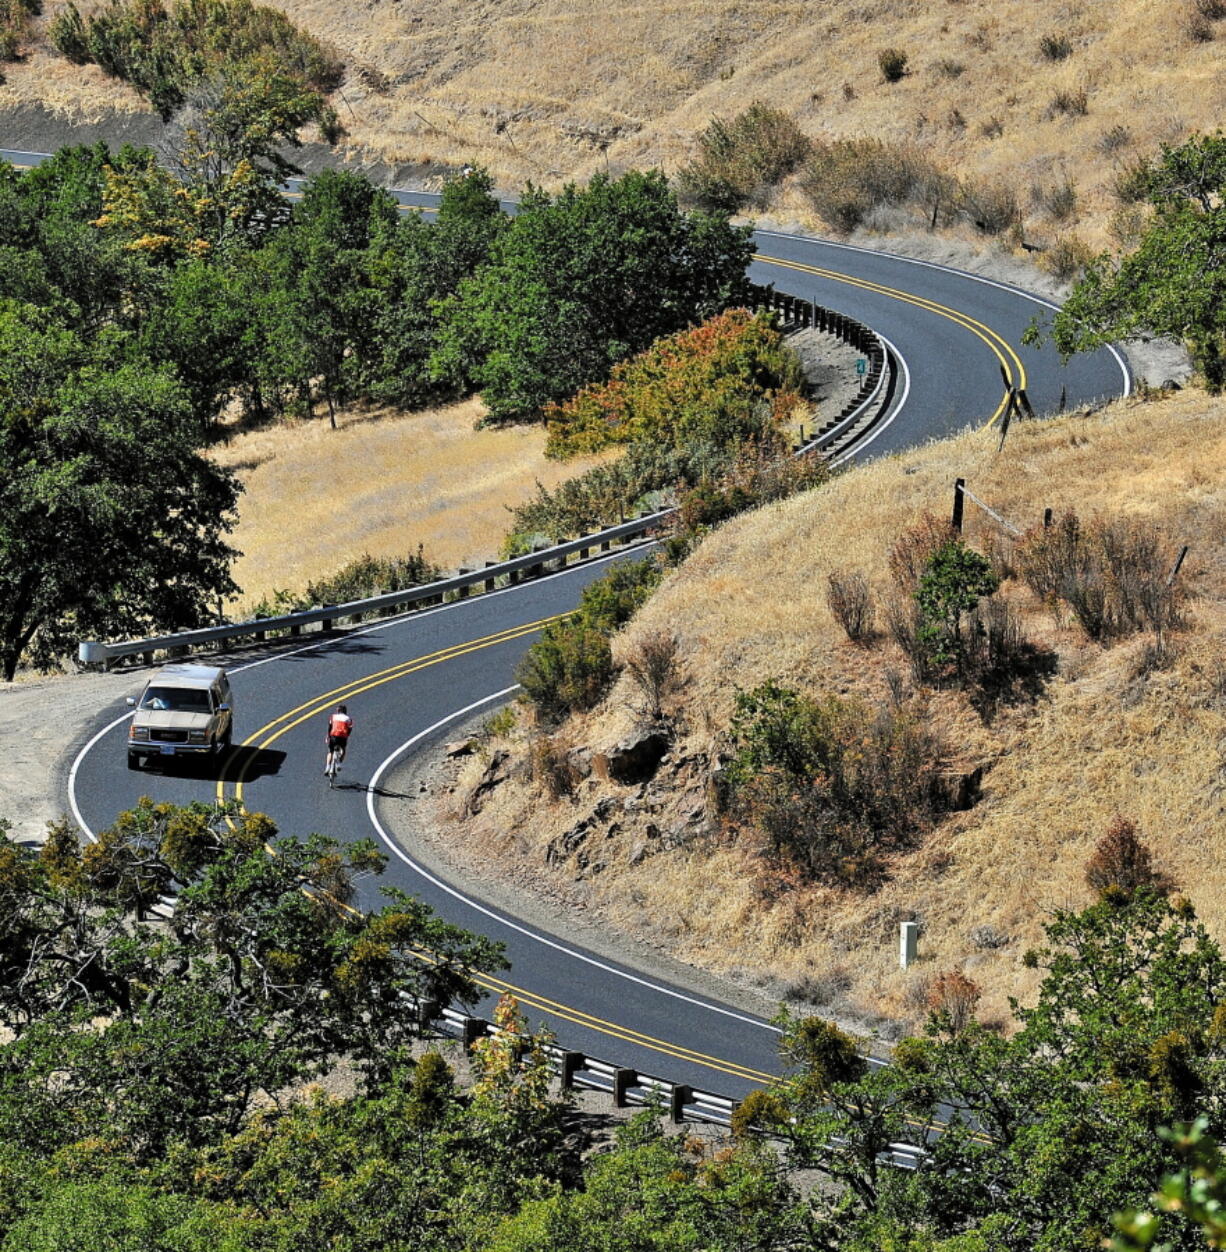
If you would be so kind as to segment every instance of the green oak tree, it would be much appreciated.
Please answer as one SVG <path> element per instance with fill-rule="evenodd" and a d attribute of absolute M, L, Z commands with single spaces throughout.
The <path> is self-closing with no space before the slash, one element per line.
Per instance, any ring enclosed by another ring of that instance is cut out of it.
<path fill-rule="evenodd" d="M 189 627 L 208 619 L 206 605 L 232 589 L 225 533 L 231 528 L 238 487 L 232 475 L 198 454 L 189 396 L 170 370 L 124 359 L 129 345 L 123 336 L 105 335 L 90 343 L 33 307 L 0 301 L 0 671 L 11 682 L 23 655 L 36 664 L 52 665 L 80 636 Z"/>
<path fill-rule="evenodd" d="M 1112 340 L 1137 335 L 1170 336 L 1186 343 L 1212 391 L 1226 385 L 1226 266 L 1226 135 L 1199 135 L 1178 146 L 1164 146 L 1160 157 L 1143 172 L 1138 184 L 1150 211 L 1134 251 L 1122 256 L 1101 255 L 1091 264 L 1052 323 L 1052 337 L 1063 354 L 1098 348 Z M 1027 338 L 1032 341 L 1040 337 L 1037 326 L 1032 326 Z"/>
<path fill-rule="evenodd" d="M 546 402 L 567 397 L 584 384 L 605 378 L 612 365 L 661 337 L 744 299 L 747 292 L 745 270 L 752 253 L 749 229 L 731 226 L 724 215 L 682 213 L 661 172 L 631 172 L 616 180 L 599 174 L 585 187 L 567 186 L 556 198 L 530 187 L 514 219 L 494 240 L 489 263 L 463 284 L 446 311 L 446 324 L 431 367 L 439 378 L 468 378 L 481 390 L 494 418 L 535 417 Z"/>

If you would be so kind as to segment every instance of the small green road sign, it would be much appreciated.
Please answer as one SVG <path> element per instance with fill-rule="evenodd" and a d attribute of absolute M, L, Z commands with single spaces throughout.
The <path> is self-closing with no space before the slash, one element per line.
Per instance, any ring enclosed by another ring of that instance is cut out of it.
<path fill-rule="evenodd" d="M 858 358 L 856 364 L 856 372 L 858 376 L 864 376 L 867 371 L 867 360 L 864 358 Z"/>

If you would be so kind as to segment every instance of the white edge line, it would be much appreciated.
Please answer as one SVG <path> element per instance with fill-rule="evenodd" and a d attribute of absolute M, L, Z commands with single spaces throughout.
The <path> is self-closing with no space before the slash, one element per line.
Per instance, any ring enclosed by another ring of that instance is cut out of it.
<path fill-rule="evenodd" d="M 871 430 L 866 438 L 861 441 L 856 441 L 843 453 L 832 460 L 831 464 L 837 466 L 857 455 L 891 425 L 901 412 L 907 400 L 911 386 L 911 374 L 905 358 L 892 342 L 878 332 L 873 331 L 896 357 L 900 364 L 904 377 L 904 385 L 902 394 L 889 416 Z"/>
<path fill-rule="evenodd" d="M 397 748 L 378 766 L 370 780 L 367 793 L 367 808 L 369 820 L 387 847 L 417 875 L 475 911 L 527 938 L 611 975 L 702 1009 L 775 1033 L 781 1033 L 779 1028 L 749 1016 L 688 995 L 617 968 L 538 933 L 481 904 L 434 875 L 408 855 L 389 835 L 379 820 L 375 810 L 375 791 L 382 776 L 398 759 L 412 750 L 414 746 L 449 723 L 485 705 L 507 697 L 517 690 L 517 686 L 512 686 L 487 696 L 441 719 L 431 726 L 419 732 Z"/>
<path fill-rule="evenodd" d="M 951 266 L 863 246 L 823 239 L 819 237 L 771 230 L 755 230 L 755 234 L 815 244 L 825 247 L 885 258 L 950 274 L 1016 295 L 1058 312 L 1060 305 L 1021 287 Z M 1132 374 L 1120 351 L 1111 343 L 1104 345 L 1115 359 L 1124 379 L 1123 399 L 1132 394 L 1133 386 Z"/>
<path fill-rule="evenodd" d="M 91 842 L 97 842 L 96 835 L 83 819 L 76 797 L 76 780 L 79 769 L 85 757 L 100 740 L 113 729 L 132 717 L 133 713 L 129 712 L 121 715 L 97 732 L 83 747 L 74 760 L 68 775 L 68 792 L 70 806 L 77 824 Z"/>

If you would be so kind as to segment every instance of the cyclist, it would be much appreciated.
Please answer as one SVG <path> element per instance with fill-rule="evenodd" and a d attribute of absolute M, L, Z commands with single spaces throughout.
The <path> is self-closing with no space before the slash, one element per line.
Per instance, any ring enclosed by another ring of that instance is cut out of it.
<path fill-rule="evenodd" d="M 325 776 L 334 752 L 337 758 L 336 765 L 338 769 L 344 758 L 348 741 L 353 729 L 353 720 L 348 713 L 345 704 L 339 704 L 335 712 L 330 715 L 326 736 L 327 753 L 325 761 Z"/>

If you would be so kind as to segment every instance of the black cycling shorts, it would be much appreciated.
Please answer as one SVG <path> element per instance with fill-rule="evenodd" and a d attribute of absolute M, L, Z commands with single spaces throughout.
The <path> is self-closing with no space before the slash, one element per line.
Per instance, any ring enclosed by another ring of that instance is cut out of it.
<path fill-rule="evenodd" d="M 347 746 L 348 736 L 328 735 L 328 747 L 329 751 L 339 750 L 344 752 Z"/>

